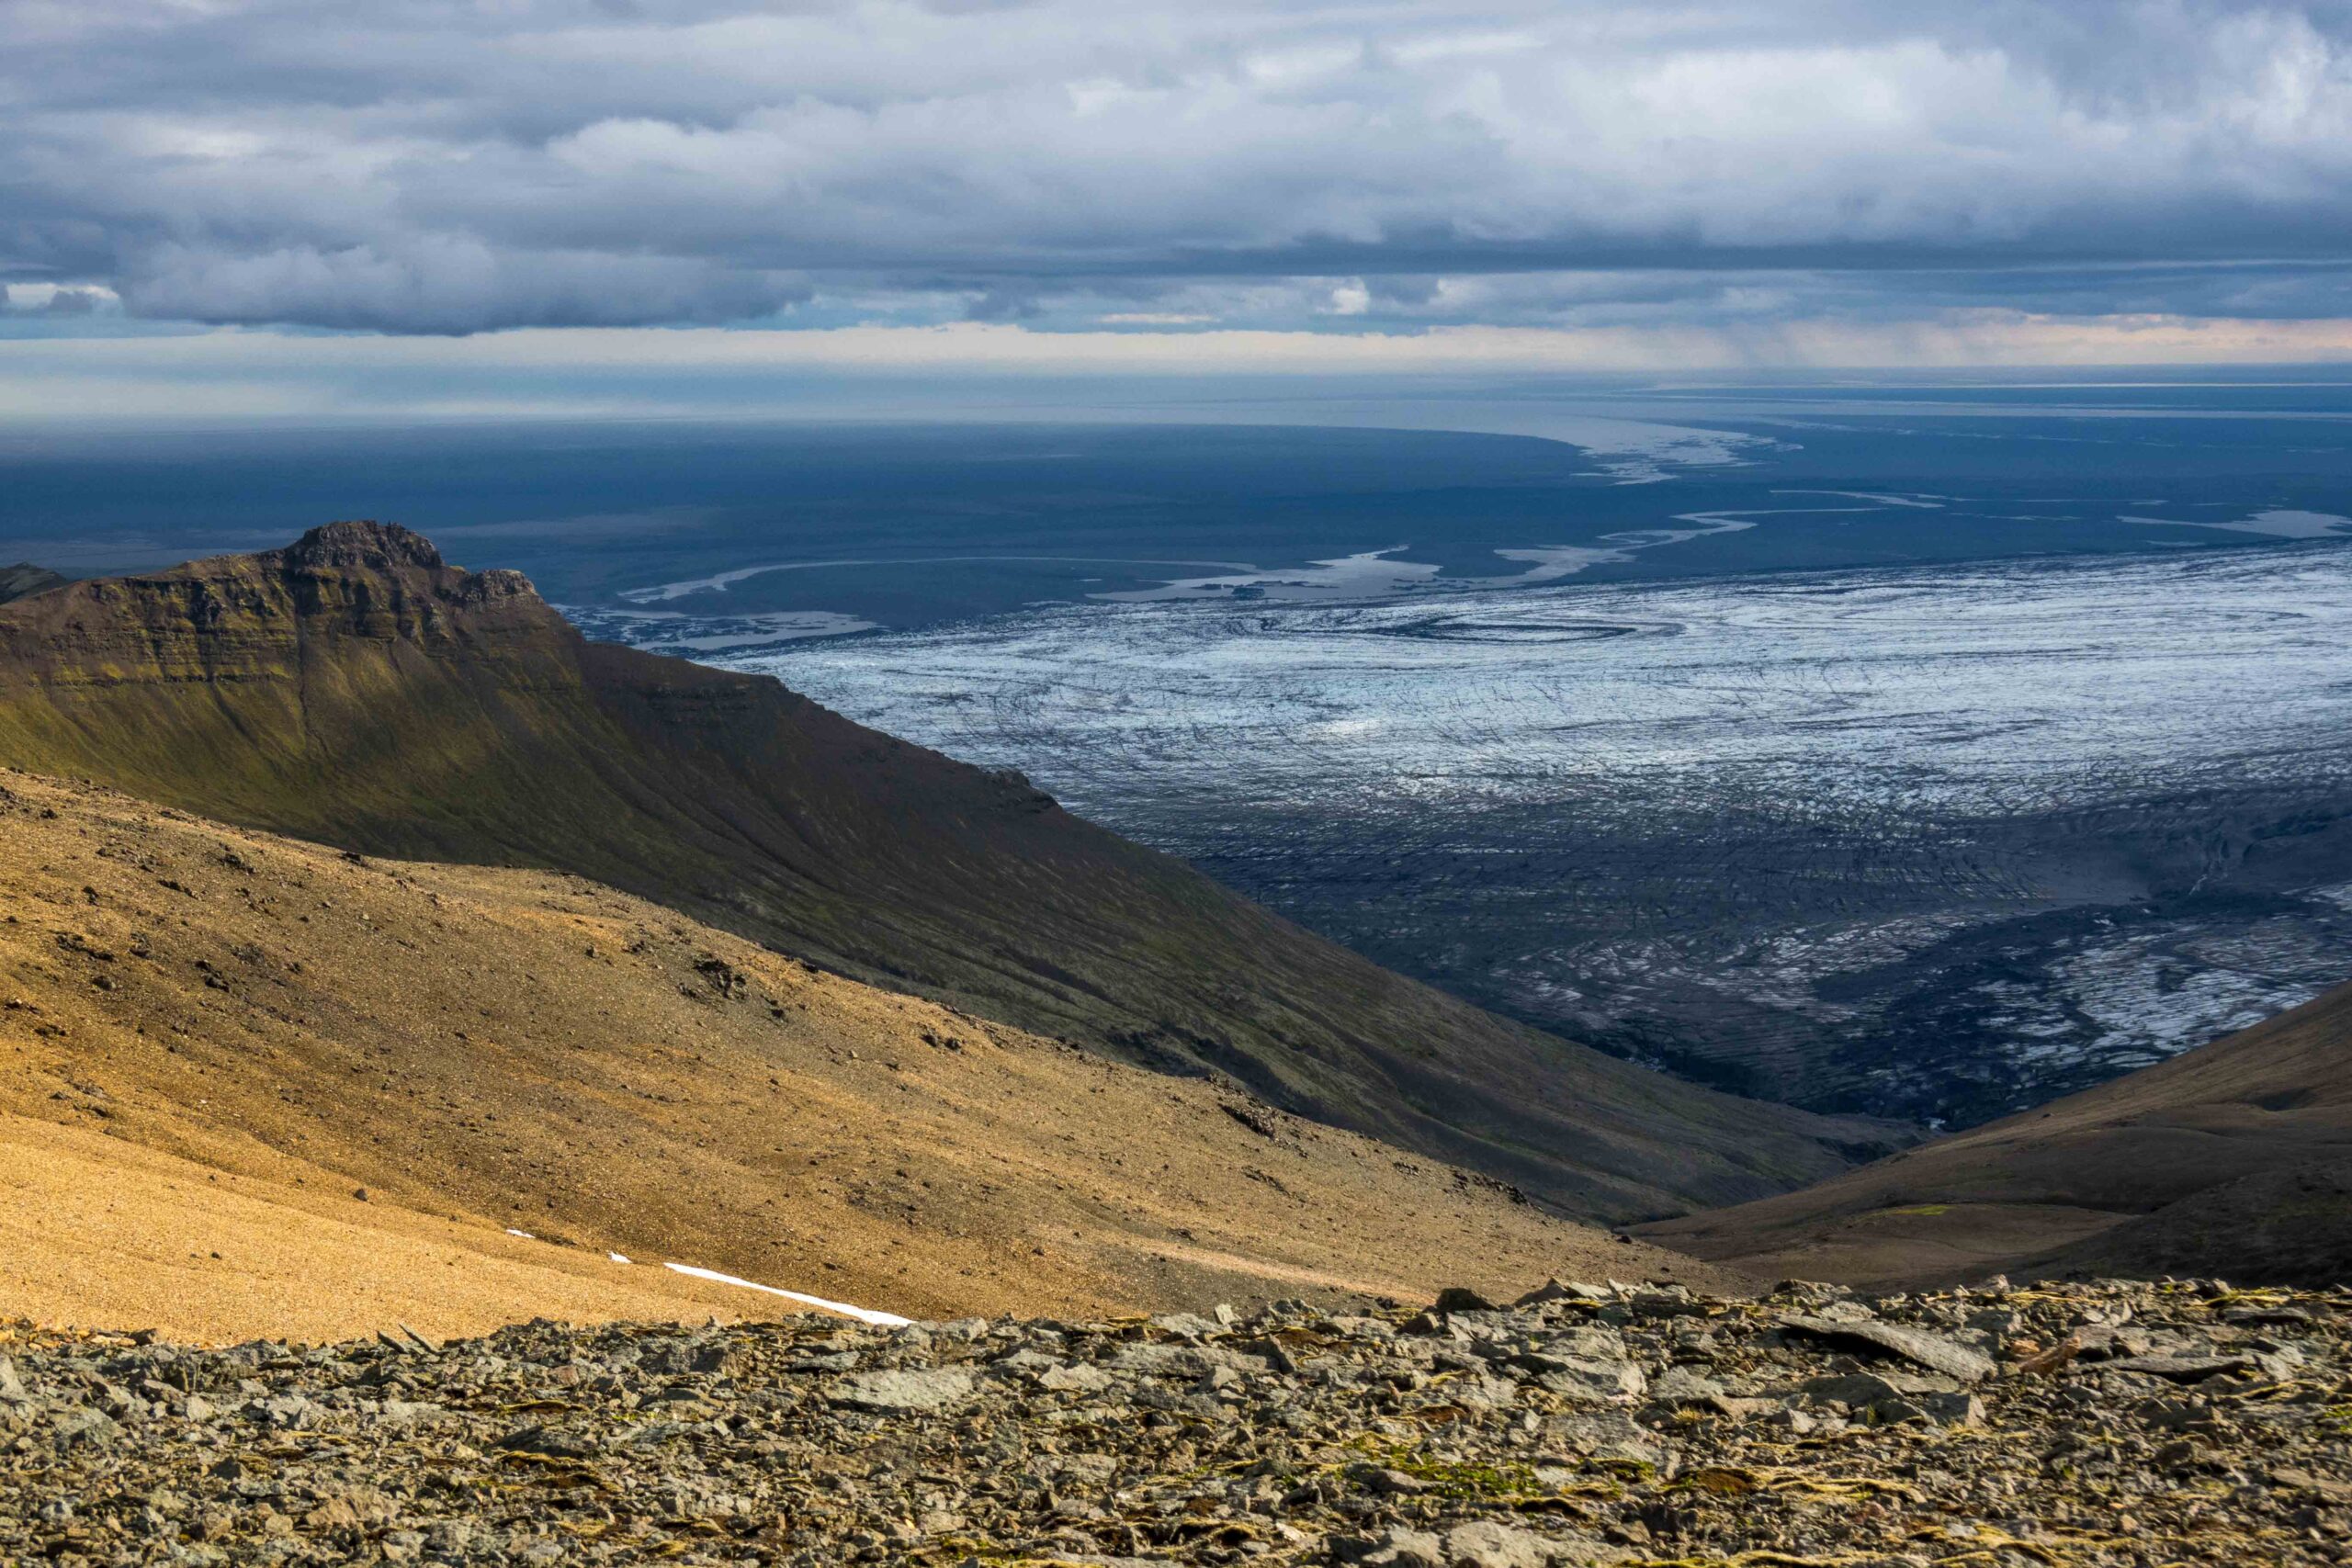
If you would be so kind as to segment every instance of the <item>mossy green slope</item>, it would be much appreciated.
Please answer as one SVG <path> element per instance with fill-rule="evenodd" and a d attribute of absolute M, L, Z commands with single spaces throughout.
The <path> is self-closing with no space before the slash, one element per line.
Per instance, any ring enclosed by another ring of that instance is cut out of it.
<path fill-rule="evenodd" d="M 1314 938 L 1166 857 L 1075 818 L 1017 777 L 983 772 L 857 726 L 769 681 L 585 641 L 515 573 L 456 570 L 418 536 L 379 524 L 333 524 L 278 551 L 200 561 L 153 575 L 79 582 L 0 608 L 0 761 L 34 771 L 91 776 L 150 799 L 363 852 L 572 871 L 852 975 L 1175 1071 L 1223 1071 L 1276 1103 L 1487 1172 L 1568 1212 L 1619 1220 L 1757 1197 L 1834 1173 L 1888 1132 L 1693 1089 L 1489 1015 Z"/>

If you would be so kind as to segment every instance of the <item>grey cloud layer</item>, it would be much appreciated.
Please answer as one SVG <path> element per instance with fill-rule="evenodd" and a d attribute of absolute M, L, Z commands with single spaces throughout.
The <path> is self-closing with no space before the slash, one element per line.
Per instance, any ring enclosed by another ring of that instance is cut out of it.
<path fill-rule="evenodd" d="M 1796 0 L 1649 5 L 1039 0 L 1036 4 L 737 6 L 552 0 L 325 6 L 294 0 L 16 0 L 0 10 L 0 278 L 109 287 L 134 314 L 457 333 L 501 326 L 725 321 L 792 310 L 804 320 L 1204 318 L 1234 324 L 1711 321 L 1768 313 L 1895 314 L 1959 307 L 2308 317 L 2352 315 L 2340 260 L 2352 253 L 2352 16 L 2344 4 L 2267 6 L 2201 0 L 2009 0 L 1943 8 Z"/>

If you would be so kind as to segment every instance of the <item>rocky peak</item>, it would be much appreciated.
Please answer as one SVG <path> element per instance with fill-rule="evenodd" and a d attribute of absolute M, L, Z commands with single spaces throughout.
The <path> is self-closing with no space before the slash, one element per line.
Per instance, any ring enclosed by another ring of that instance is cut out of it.
<path fill-rule="evenodd" d="M 435 547 L 427 538 L 401 525 L 368 520 L 336 521 L 310 530 L 278 554 L 286 565 L 309 568 L 356 569 L 380 571 L 406 567 L 436 571 L 447 565 Z"/>
<path fill-rule="evenodd" d="M 448 562 L 428 538 L 401 525 L 369 520 L 336 521 L 310 530 L 287 547 L 260 558 L 284 571 L 309 578 L 385 580 L 397 591 L 424 592 L 445 604 L 460 607 L 487 605 L 503 601 L 526 600 L 537 606 L 537 592 L 524 573 L 505 568 L 471 572 Z M 364 580 L 355 587 L 365 594 L 371 585 Z"/>
<path fill-rule="evenodd" d="M 461 677 L 488 682 L 561 681 L 578 636 L 517 571 L 467 571 L 447 562 L 427 538 L 403 526 L 371 521 L 342 521 L 316 528 L 277 551 L 208 558 L 152 573 L 87 580 L 0 605 L 0 707 L 12 689 L 105 681 L 279 682 L 307 661 L 373 660 L 390 643 L 430 651 L 438 659 L 491 660 Z M 88 730 L 101 750 L 118 748 L 136 731 Z M 52 765 L 88 768 L 89 756 L 74 762 L 43 754 Z M 519 657 L 539 672 L 521 678 L 512 664 Z"/>

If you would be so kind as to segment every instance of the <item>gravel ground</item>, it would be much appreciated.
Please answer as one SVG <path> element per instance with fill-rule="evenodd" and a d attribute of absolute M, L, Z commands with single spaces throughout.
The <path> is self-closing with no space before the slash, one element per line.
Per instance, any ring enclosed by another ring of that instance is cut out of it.
<path fill-rule="evenodd" d="M 1703 1565 L 2303 1563 L 2352 1560 L 2352 1292 L 2242 1292 L 2211 1280 L 1978 1289 L 1871 1299 L 1826 1286 L 1787 1285 L 1762 1300 L 1705 1300 L 1676 1288 L 1553 1283 L 1510 1308 L 1453 1292 L 1431 1307 L 1368 1303 L 1354 1315 L 1283 1303 L 1263 1312 L 1075 1322 L 974 1320 L 881 1330 L 819 1318 L 724 1327 L 527 1325 L 445 1346 L 393 1326 L 372 1339 L 311 1348 L 271 1343 L 194 1349 L 143 1336 L 0 1329 L 0 1562 L 685 1562 L 799 1564 L 1359 1563 L 1403 1568 L 1541 1568 L 1580 1563 Z"/>

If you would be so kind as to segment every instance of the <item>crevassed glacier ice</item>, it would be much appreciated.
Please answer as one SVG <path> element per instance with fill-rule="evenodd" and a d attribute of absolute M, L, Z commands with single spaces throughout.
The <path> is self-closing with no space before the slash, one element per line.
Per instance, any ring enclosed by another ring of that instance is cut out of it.
<path fill-rule="evenodd" d="M 1470 589 L 1385 602 L 1058 605 L 965 626 L 800 644 L 725 659 L 771 673 L 857 718 L 983 764 L 1018 766 L 1076 809 L 1177 852 L 1332 936 L 1494 1006 L 1721 1082 L 1808 1101 L 1969 1119 L 2154 1059 L 2352 976 L 2352 909 L 2306 892 L 2352 876 L 2352 549 L 2315 543 L 2254 551 L 1780 575 L 1678 583 Z"/>

